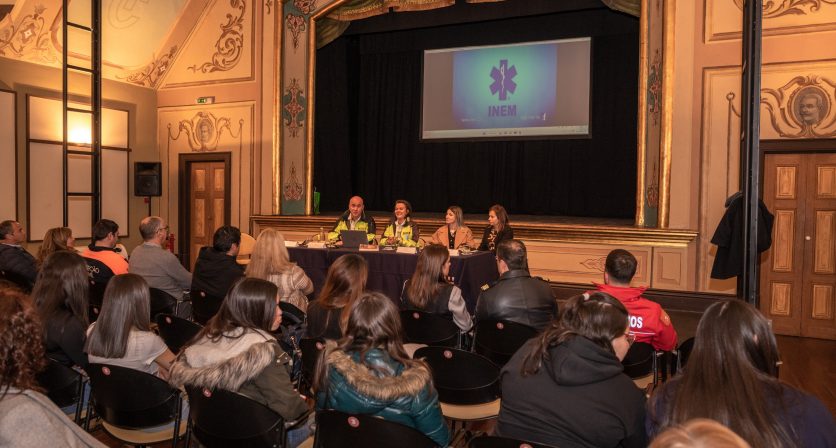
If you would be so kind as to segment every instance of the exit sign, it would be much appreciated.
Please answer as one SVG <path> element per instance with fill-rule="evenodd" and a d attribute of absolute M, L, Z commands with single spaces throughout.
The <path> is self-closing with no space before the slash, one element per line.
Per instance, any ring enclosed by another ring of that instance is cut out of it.
<path fill-rule="evenodd" d="M 209 96 L 207 97 L 198 97 L 196 100 L 196 104 L 214 104 L 215 100 L 215 96 Z"/>

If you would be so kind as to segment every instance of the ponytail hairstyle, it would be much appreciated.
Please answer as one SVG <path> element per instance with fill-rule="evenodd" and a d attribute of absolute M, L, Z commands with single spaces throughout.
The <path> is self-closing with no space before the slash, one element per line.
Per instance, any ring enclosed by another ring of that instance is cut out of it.
<path fill-rule="evenodd" d="M 615 352 L 612 346 L 612 341 L 616 338 L 623 336 L 629 323 L 627 310 L 622 303 L 608 294 L 599 292 L 580 295 L 570 298 L 561 313 L 537 339 L 523 359 L 521 370 L 521 376 L 535 375 L 542 366 L 544 359 L 548 358 L 550 348 L 557 346 L 576 337 L 584 337 L 615 356 Z"/>

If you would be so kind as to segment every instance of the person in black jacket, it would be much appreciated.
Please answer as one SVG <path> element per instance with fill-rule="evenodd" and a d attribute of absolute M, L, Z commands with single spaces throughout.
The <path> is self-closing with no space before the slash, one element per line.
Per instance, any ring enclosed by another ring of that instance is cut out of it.
<path fill-rule="evenodd" d="M 631 343 L 627 310 L 618 300 L 604 293 L 596 292 L 587 297 L 580 295 L 569 299 L 559 318 L 540 336 L 529 341 L 514 355 L 501 371 L 502 401 L 496 429 L 496 435 L 564 448 L 589 447 L 617 447 L 627 448 L 648 446 L 644 425 L 645 415 L 645 400 L 643 392 L 624 374 L 621 363 Z"/>
<path fill-rule="evenodd" d="M 500 277 L 489 289 L 482 291 L 477 301 L 475 312 L 475 320 L 507 320 L 530 326 L 540 331 L 557 315 L 557 302 L 548 283 L 540 278 L 532 278 L 528 270 L 526 248 L 522 240 L 504 240 L 497 246 L 496 255 L 497 267 Z"/>
<path fill-rule="evenodd" d="M 201 248 L 193 272 L 191 288 L 195 290 L 200 290 L 213 297 L 225 297 L 231 286 L 234 282 L 244 275 L 244 267 L 238 264 L 236 260 L 241 240 L 241 232 L 237 227 L 229 226 L 222 226 L 216 230 L 213 236 L 213 247 L 208 246 Z"/>
<path fill-rule="evenodd" d="M 37 274 L 36 259 L 20 245 L 25 241 L 26 233 L 19 222 L 11 220 L 7 220 L 0 223 L 0 270 L 12 275 L 20 277 L 22 281 L 28 282 L 28 285 L 20 285 L 30 290 L 36 279 Z"/>
<path fill-rule="evenodd" d="M 489 208 L 488 221 L 489 225 L 485 229 L 478 250 L 483 251 L 491 250 L 495 252 L 499 243 L 505 240 L 509 240 L 514 238 L 513 229 L 509 226 L 510 222 L 506 211 L 503 206 L 496 204 Z"/>

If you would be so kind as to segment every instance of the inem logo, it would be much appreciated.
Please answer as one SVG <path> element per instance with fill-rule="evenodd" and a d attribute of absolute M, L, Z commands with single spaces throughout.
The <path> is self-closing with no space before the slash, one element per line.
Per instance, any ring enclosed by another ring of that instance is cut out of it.
<path fill-rule="evenodd" d="M 490 86 L 490 88 L 492 95 L 499 94 L 499 101 L 505 101 L 508 99 L 508 92 L 514 93 L 516 88 L 516 83 L 512 80 L 517 74 L 516 68 L 512 65 L 509 69 L 507 59 L 502 59 L 499 64 L 499 68 L 493 66 L 490 75 L 494 81 Z"/>

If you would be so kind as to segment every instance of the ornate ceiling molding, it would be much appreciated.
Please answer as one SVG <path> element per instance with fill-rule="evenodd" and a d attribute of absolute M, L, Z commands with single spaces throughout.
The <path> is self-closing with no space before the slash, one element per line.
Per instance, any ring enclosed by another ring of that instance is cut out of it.
<path fill-rule="evenodd" d="M 789 15 L 802 15 L 813 14 L 819 12 L 823 4 L 836 5 L 836 0 L 773 0 L 763 2 L 763 19 L 774 18 Z M 743 11 L 743 0 L 734 0 L 735 5 Z"/>
<path fill-rule="evenodd" d="M 13 22 L 8 26 L 0 30 L 0 55 L 49 64 L 54 64 L 58 62 L 58 56 L 51 42 L 49 30 L 46 26 L 46 13 L 47 8 L 41 5 L 36 5 L 33 13 L 25 15 L 17 24 Z"/>
<path fill-rule="evenodd" d="M 167 53 L 154 60 L 143 68 L 125 76 L 116 75 L 118 79 L 123 79 L 130 83 L 146 87 L 155 88 L 162 77 L 166 72 L 170 66 L 177 52 L 178 48 L 176 45 L 171 47 Z"/>
<path fill-rule="evenodd" d="M 244 41 L 243 25 L 246 8 L 246 0 L 230 0 L 230 5 L 233 9 L 232 12 L 226 14 L 226 22 L 220 25 L 221 34 L 215 44 L 215 52 L 210 61 L 197 65 L 189 66 L 188 69 L 194 72 L 209 73 L 221 71 L 227 71 L 235 67 L 241 59 Z"/>

